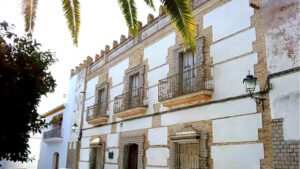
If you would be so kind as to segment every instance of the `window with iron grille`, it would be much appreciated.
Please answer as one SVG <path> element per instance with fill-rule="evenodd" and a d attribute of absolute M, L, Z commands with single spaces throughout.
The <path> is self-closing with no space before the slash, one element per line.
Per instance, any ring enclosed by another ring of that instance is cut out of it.
<path fill-rule="evenodd" d="M 145 96 L 144 95 L 144 67 L 145 66 L 141 65 L 134 68 L 127 70 L 125 74 L 124 81 L 124 86 L 125 92 L 122 94 L 114 98 L 114 113 L 119 113 L 126 110 L 138 107 L 143 107 L 145 106 L 143 101 Z"/>
<path fill-rule="evenodd" d="M 96 87 L 95 98 L 95 104 L 89 107 L 88 107 L 87 111 L 87 115 L 86 119 L 89 120 L 95 119 L 98 118 L 105 116 L 106 116 L 107 106 L 108 93 L 108 89 L 109 83 L 105 83 Z"/>
<path fill-rule="evenodd" d="M 99 146 L 95 147 L 91 147 L 90 152 L 90 165 L 89 169 L 103 169 L 104 165 L 104 151 L 102 147 L 103 146 Z"/>

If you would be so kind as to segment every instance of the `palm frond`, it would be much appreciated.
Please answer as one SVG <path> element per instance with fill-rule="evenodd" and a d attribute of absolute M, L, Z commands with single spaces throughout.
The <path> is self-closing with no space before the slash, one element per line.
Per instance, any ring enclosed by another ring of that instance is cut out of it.
<path fill-rule="evenodd" d="M 191 8 L 189 0 L 161 0 L 162 4 L 165 9 L 166 13 L 170 16 L 171 20 L 175 25 L 175 26 L 181 35 L 183 39 L 183 41 L 186 47 L 193 49 L 195 49 L 196 43 L 195 34 L 196 36 L 196 27 L 194 17 L 193 17 Z"/>
<path fill-rule="evenodd" d="M 34 28 L 35 23 L 36 13 L 37 8 L 38 0 L 23 0 L 21 4 L 22 8 L 22 13 L 24 17 L 25 23 L 25 31 L 28 32 L 32 32 Z"/>
<path fill-rule="evenodd" d="M 75 29 L 76 27 L 75 31 L 76 29 L 75 36 L 75 44 L 78 44 L 78 40 L 80 25 L 80 5 L 79 0 L 73 0 L 74 11 Z"/>
<path fill-rule="evenodd" d="M 74 44 L 77 45 L 78 45 L 78 36 L 80 25 L 80 8 L 79 1 L 77 0 L 62 0 L 62 2 L 64 14 L 66 18 L 68 26 L 68 28 L 71 34 L 73 41 Z"/>
<path fill-rule="evenodd" d="M 146 4 L 152 8 L 154 10 L 155 10 L 155 6 L 154 5 L 153 0 L 144 0 Z"/>
<path fill-rule="evenodd" d="M 124 16 L 128 27 L 130 32 L 134 35 L 136 35 L 138 33 L 138 29 L 139 25 L 137 19 L 137 12 L 136 5 L 134 0 L 118 0 L 120 7 L 122 11 L 123 15 Z"/>

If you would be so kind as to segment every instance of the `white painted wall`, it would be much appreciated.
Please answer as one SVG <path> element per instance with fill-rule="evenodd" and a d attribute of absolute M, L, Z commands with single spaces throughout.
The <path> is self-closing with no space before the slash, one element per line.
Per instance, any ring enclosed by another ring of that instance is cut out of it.
<path fill-rule="evenodd" d="M 95 76 L 95 77 L 91 79 L 88 81 L 87 80 L 86 93 L 86 99 L 88 99 L 92 97 L 94 97 L 95 93 L 95 89 L 97 84 L 98 84 L 99 80 L 99 76 Z"/>
<path fill-rule="evenodd" d="M 80 161 L 89 161 L 90 153 L 90 149 L 88 148 L 89 149 L 84 148 L 86 149 L 80 149 Z"/>
<path fill-rule="evenodd" d="M 109 164 L 105 164 L 104 169 L 118 169 L 118 165 Z"/>
<path fill-rule="evenodd" d="M 90 142 L 91 138 L 89 137 L 85 137 L 81 139 L 81 148 L 89 148 L 90 146 Z"/>
<path fill-rule="evenodd" d="M 147 165 L 151 165 L 166 166 L 168 165 L 169 151 L 169 149 L 167 148 L 150 148 L 146 150 L 147 164 Z"/>
<path fill-rule="evenodd" d="M 155 87 L 147 88 L 149 89 L 145 92 L 147 92 L 148 100 L 148 107 L 146 113 L 147 114 L 152 114 L 154 113 L 153 104 L 159 103 L 158 100 L 158 86 L 153 86 Z"/>
<path fill-rule="evenodd" d="M 121 85 L 116 86 L 112 88 L 111 87 L 110 94 L 110 99 L 111 101 L 114 100 L 115 97 L 122 94 L 123 92 L 123 88 L 124 84 L 119 84 Z"/>
<path fill-rule="evenodd" d="M 110 147 L 118 147 L 119 139 L 119 134 L 117 133 L 115 134 L 108 134 L 107 137 L 107 145 L 105 146 Z"/>
<path fill-rule="evenodd" d="M 54 153 L 58 152 L 60 156 L 59 159 L 59 167 L 61 168 L 66 167 L 66 163 L 65 165 L 62 157 L 67 155 L 67 140 L 65 141 L 62 140 L 61 142 L 45 143 L 42 139 L 39 145 L 40 145 L 39 160 L 38 167 L 36 168 L 43 169 L 52 169 L 53 167 L 53 157 Z M 67 110 L 65 109 L 58 111 L 58 112 L 47 117 L 46 118 L 46 122 L 50 122 L 54 116 L 64 113 Z M 52 128 L 50 125 L 48 128 L 43 130 L 43 132 L 45 132 L 53 129 Z M 63 127 L 62 130 L 63 139 L 65 135 L 63 133 L 68 131 L 63 130 L 65 129 Z M 67 117 L 63 116 L 63 123 L 62 123 L 64 126 L 64 119 Z"/>
<path fill-rule="evenodd" d="M 263 127 L 262 126 L 262 118 L 260 113 L 258 114 L 248 115 L 221 119 L 215 120 L 214 119 L 212 124 L 213 126 L 213 143 L 235 142 L 250 141 L 258 141 L 258 129 Z"/>
<path fill-rule="evenodd" d="M 149 144 L 150 146 L 159 145 L 167 145 L 168 143 L 168 131 L 167 127 L 162 127 L 160 128 L 153 128 L 148 130 L 148 138 Z"/>
<path fill-rule="evenodd" d="M 152 126 L 152 117 L 145 117 L 147 118 L 142 118 L 128 121 L 122 122 L 122 126 L 121 123 L 118 123 L 117 126 L 117 131 L 118 133 L 121 132 L 137 130 L 142 129 L 151 128 Z"/>
<path fill-rule="evenodd" d="M 175 112 L 163 114 L 161 116 L 161 125 L 164 126 L 170 125 L 177 124 L 207 120 L 213 119 L 233 116 L 237 115 L 241 115 L 249 113 L 253 113 L 256 112 L 256 105 L 254 101 L 252 99 L 248 98 L 244 98 L 244 99 L 235 100 L 219 103 L 212 104 L 210 105 L 206 105 L 189 109 L 181 110 Z"/>
<path fill-rule="evenodd" d="M 92 136 L 97 135 L 109 134 L 111 131 L 111 125 L 104 125 L 106 126 L 95 127 L 90 129 L 84 130 L 83 129 L 82 135 L 83 133 L 83 137 L 88 137 Z"/>
<path fill-rule="evenodd" d="M 109 149 L 109 150 L 105 152 L 105 162 L 110 163 L 118 163 L 119 151 L 119 149 L 114 149 L 116 148 L 112 149 Z M 108 157 L 108 153 L 110 152 L 113 152 L 114 156 L 113 154 L 113 159 L 109 159 Z"/>
<path fill-rule="evenodd" d="M 213 165 L 215 169 L 260 169 L 260 160 L 264 158 L 264 153 L 263 144 L 243 144 L 239 145 L 232 145 L 216 146 L 212 146 L 211 150 L 211 154 L 213 161 Z"/>
<path fill-rule="evenodd" d="M 248 71 L 250 71 L 252 75 L 254 71 L 254 66 L 257 62 L 257 54 L 252 54 L 244 57 L 220 64 L 214 66 L 213 72 L 214 86 L 213 99 L 219 99 L 236 96 L 243 94 L 246 94 L 245 87 L 244 89 L 244 85 L 242 82 L 244 78 L 248 75 Z M 259 90 L 259 86 L 257 84 L 257 90 Z"/>
<path fill-rule="evenodd" d="M 210 46 L 210 53 L 213 60 L 214 64 L 231 59 L 238 56 L 251 52 L 253 49 L 252 44 L 256 39 L 256 32 L 254 27 L 250 29 L 242 32 L 226 39 L 220 41 Z"/>
<path fill-rule="evenodd" d="M 150 46 L 145 48 L 144 51 L 144 58 L 145 60 L 148 59 L 149 68 L 151 71 L 151 69 L 166 63 L 166 58 L 168 54 L 168 48 L 174 45 L 175 43 L 175 32 L 173 32 L 171 33 L 157 42 L 156 42 Z"/>
<path fill-rule="evenodd" d="M 218 7 L 204 15 L 203 20 L 203 24 L 204 28 L 206 28 L 210 26 L 212 26 L 213 35 L 213 41 L 216 41 L 223 38 L 235 33 L 243 29 L 250 27 L 251 23 L 250 22 L 250 17 L 254 14 L 253 10 L 249 5 L 249 1 L 247 0 L 232 0 L 222 6 Z"/>
<path fill-rule="evenodd" d="M 299 80 L 300 74 L 299 72 L 296 73 L 290 74 L 283 76 L 271 79 L 272 89 L 269 94 L 270 98 L 270 103 L 272 119 L 282 118 L 284 119 L 283 124 L 283 132 L 285 140 L 300 140 L 300 124 L 299 126 L 300 120 L 300 90 L 299 88 L 300 84 Z"/>
<path fill-rule="evenodd" d="M 111 68 L 109 70 L 109 78 L 112 78 L 112 86 L 113 86 L 122 82 L 123 82 L 123 78 L 125 74 L 125 70 L 128 68 L 129 64 L 129 58 L 127 58 L 123 60 L 119 63 L 115 65 Z"/>
<path fill-rule="evenodd" d="M 80 161 L 79 164 L 79 168 L 82 169 L 89 169 L 89 162 L 85 161 Z"/>
<path fill-rule="evenodd" d="M 148 72 L 147 74 L 148 86 L 150 86 L 157 85 L 159 80 L 160 80 L 167 77 L 169 70 L 169 65 L 165 65 L 161 67 Z"/>

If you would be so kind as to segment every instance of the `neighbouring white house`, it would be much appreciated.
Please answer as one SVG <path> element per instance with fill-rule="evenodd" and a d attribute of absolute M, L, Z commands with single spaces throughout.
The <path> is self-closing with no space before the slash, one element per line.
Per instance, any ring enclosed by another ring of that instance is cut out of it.
<path fill-rule="evenodd" d="M 69 89 L 67 103 L 54 108 L 50 110 L 43 115 L 46 119 L 47 122 L 51 124 L 47 129 L 43 130 L 43 136 L 41 144 L 40 158 L 39 162 L 38 169 L 66 169 L 64 168 L 74 169 L 76 164 L 76 157 L 78 146 L 77 142 L 80 135 L 79 127 L 82 121 L 81 119 L 83 108 L 82 110 L 82 105 L 84 93 L 84 87 L 85 71 L 71 77 L 69 84 Z"/>

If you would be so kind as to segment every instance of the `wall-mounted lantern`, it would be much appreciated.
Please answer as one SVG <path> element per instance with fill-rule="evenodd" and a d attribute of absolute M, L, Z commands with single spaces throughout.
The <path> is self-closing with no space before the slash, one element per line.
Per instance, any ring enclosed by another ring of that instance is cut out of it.
<path fill-rule="evenodd" d="M 249 73 L 243 80 L 243 84 L 245 85 L 245 89 L 248 94 L 250 94 L 251 99 L 253 99 L 259 107 L 260 106 L 261 106 L 263 111 L 264 111 L 264 102 L 265 98 L 259 96 L 255 96 L 254 93 L 256 85 L 257 78 L 250 74 L 250 70 Z"/>
<path fill-rule="evenodd" d="M 78 126 L 76 122 L 72 125 L 72 132 L 75 132 L 76 131 Z"/>

